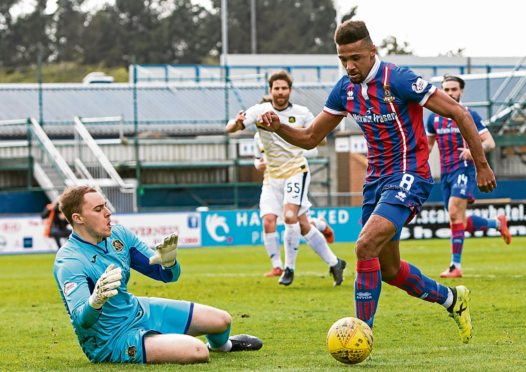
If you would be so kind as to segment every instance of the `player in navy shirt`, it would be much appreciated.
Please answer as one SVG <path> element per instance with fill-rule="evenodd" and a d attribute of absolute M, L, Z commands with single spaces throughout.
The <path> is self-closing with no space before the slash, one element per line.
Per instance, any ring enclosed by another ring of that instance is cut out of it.
<path fill-rule="evenodd" d="M 473 203 L 474 199 L 471 195 L 474 189 L 476 172 L 471 153 L 461 134 L 459 127 L 454 120 L 432 113 L 427 120 L 427 133 L 429 152 L 431 152 L 436 141 L 440 152 L 441 174 L 441 181 L 445 207 L 449 214 L 451 230 L 452 260 L 448 269 L 441 273 L 440 277 L 462 277 L 461 260 L 465 231 L 472 233 L 490 228 L 495 228 L 500 231 L 506 243 L 510 244 L 511 236 L 507 227 L 507 221 L 504 214 L 498 215 L 494 220 L 476 216 L 466 216 L 467 203 Z M 442 83 L 442 90 L 453 99 L 459 103 L 465 86 L 464 80 L 458 77 L 446 75 Z M 495 143 L 490 133 L 483 123 L 482 119 L 478 113 L 466 107 L 476 125 L 485 153 L 495 148 Z"/>
<path fill-rule="evenodd" d="M 458 325 L 462 342 L 470 342 L 472 329 L 469 308 L 468 288 L 462 286 L 448 288 L 423 275 L 418 268 L 400 259 L 399 242 L 401 229 L 418 211 L 429 195 L 433 182 L 428 164 L 428 146 L 423 121 L 423 106 L 443 116 L 454 118 L 470 147 L 477 171 L 477 183 L 482 192 L 491 192 L 496 186 L 494 175 L 486 161 L 476 128 L 470 115 L 455 101 L 409 70 L 381 61 L 376 55 L 376 50 L 363 21 L 347 21 L 336 29 L 335 38 L 339 58 L 347 73 L 336 85 L 330 95 L 323 110 L 308 129 L 297 129 L 281 123 L 275 113 L 267 112 L 258 119 L 259 125 L 278 134 L 290 143 L 308 149 L 313 148 L 338 125 L 346 115 L 351 114 L 361 127 L 368 144 L 368 166 L 362 212 L 362 229 L 355 248 L 357 259 L 357 274 L 355 282 L 356 316 L 372 326 L 380 295 L 382 281 L 406 291 L 409 295 L 440 304 L 447 309 Z"/>

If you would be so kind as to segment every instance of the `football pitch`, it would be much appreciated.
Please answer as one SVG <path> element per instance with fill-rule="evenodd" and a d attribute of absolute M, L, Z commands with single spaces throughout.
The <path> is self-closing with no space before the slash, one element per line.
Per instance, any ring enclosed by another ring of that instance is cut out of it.
<path fill-rule="evenodd" d="M 52 271 L 54 255 L 0 256 L 0 371 L 173 371 L 326 371 L 351 370 L 382 371 L 526 371 L 526 297 L 526 238 L 515 237 L 512 246 L 506 246 L 500 238 L 465 239 L 462 279 L 441 279 L 442 283 L 449 286 L 464 284 L 471 290 L 474 335 L 471 345 L 462 345 L 456 326 L 443 307 L 413 298 L 398 289 L 384 283 L 375 321 L 373 358 L 353 367 L 335 361 L 326 350 L 325 339 L 330 326 L 341 317 L 354 316 L 354 300 L 353 291 L 355 264 L 353 244 L 333 244 L 333 249 L 338 256 L 347 260 L 346 279 L 341 287 L 333 287 L 326 265 L 305 245 L 300 246 L 295 280 L 290 287 L 278 286 L 277 278 L 264 278 L 262 274 L 271 268 L 263 246 L 191 249 L 180 249 L 178 257 L 182 267 L 182 273 L 178 283 L 166 284 L 154 281 L 134 271 L 127 289 L 136 295 L 188 300 L 227 310 L 233 317 L 232 334 L 245 333 L 256 335 L 264 341 L 263 349 L 257 352 L 212 354 L 208 364 L 184 366 L 170 365 L 125 365 L 91 364 L 82 352 L 60 297 Z M 450 261 L 449 240 L 412 241 L 401 242 L 402 258 L 418 266 L 425 274 L 437 280 Z"/>

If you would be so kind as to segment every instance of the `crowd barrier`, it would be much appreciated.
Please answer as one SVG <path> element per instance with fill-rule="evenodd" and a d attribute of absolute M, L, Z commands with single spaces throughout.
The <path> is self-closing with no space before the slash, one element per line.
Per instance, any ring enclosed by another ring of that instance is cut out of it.
<path fill-rule="evenodd" d="M 167 235 L 175 231 L 179 232 L 179 247 L 184 248 L 263 245 L 263 225 L 258 210 L 250 210 L 216 211 L 116 214 L 112 216 L 112 222 L 120 224 L 128 228 L 147 244 L 152 247 Z M 54 240 L 44 236 L 44 223 L 40 217 L 36 215 L 19 217 L 0 217 L 0 254 L 51 253 L 59 249 Z M 407 226 L 403 229 L 401 239 L 409 239 L 450 238 L 449 218 L 442 206 L 425 205 L 419 215 Z M 357 207 L 347 208 L 313 208 L 312 217 L 324 218 L 334 230 L 336 243 L 353 242 L 357 240 L 360 230 L 361 208 Z M 472 205 L 466 213 L 491 218 L 500 213 L 506 214 L 512 235 L 526 235 L 526 218 L 524 205 L 521 201 L 503 204 L 489 203 Z M 475 236 L 497 236 L 501 235 L 494 229 L 475 233 Z M 284 225 L 280 223 L 277 228 L 282 243 L 283 241 Z"/>

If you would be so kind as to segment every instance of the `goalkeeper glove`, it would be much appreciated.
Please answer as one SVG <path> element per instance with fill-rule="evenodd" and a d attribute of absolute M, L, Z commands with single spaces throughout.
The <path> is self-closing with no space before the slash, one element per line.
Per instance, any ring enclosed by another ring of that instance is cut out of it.
<path fill-rule="evenodd" d="M 102 308 L 103 304 L 107 302 L 110 297 L 116 296 L 118 292 L 117 288 L 121 285 L 122 274 L 121 273 L 121 268 L 114 269 L 114 264 L 111 264 L 102 275 L 97 282 L 94 290 L 89 299 L 89 303 L 92 308 L 97 309 Z"/>
<path fill-rule="evenodd" d="M 149 262 L 150 265 L 156 264 L 160 264 L 166 267 L 170 267 L 175 265 L 175 261 L 177 256 L 178 233 L 176 232 L 164 238 L 163 241 L 155 246 L 156 251 L 154 256 L 150 257 Z"/>

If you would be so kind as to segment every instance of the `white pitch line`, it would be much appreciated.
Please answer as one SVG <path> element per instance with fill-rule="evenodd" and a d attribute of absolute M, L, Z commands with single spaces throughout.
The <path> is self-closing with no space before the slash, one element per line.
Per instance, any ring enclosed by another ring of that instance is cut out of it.
<path fill-rule="evenodd" d="M 201 276 L 216 277 L 214 276 L 225 277 L 258 277 L 263 275 L 264 274 L 256 273 L 216 273 L 218 274 L 210 273 L 200 274 L 202 273 L 198 274 Z M 313 272 L 302 272 L 298 273 L 296 272 L 294 273 L 295 277 L 312 276 L 322 276 L 327 277 L 331 276 L 329 274 Z"/>
<path fill-rule="evenodd" d="M 464 275 L 461 277 L 469 277 L 480 278 L 478 277 L 485 278 L 492 278 L 505 277 L 518 278 L 522 278 L 525 276 L 521 275 L 471 275 L 467 274 L 469 275 Z"/>

